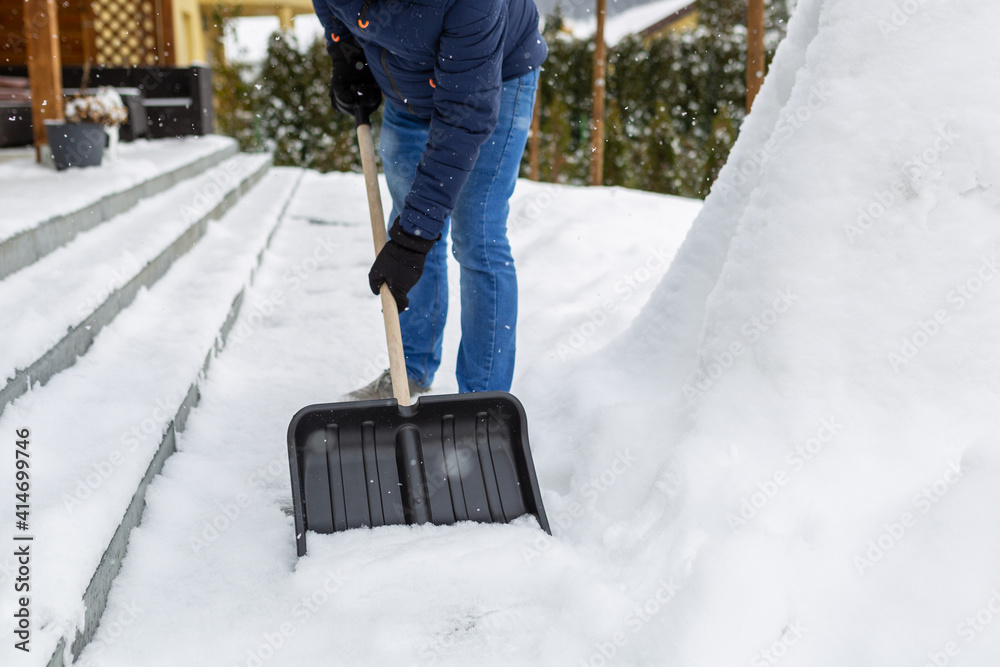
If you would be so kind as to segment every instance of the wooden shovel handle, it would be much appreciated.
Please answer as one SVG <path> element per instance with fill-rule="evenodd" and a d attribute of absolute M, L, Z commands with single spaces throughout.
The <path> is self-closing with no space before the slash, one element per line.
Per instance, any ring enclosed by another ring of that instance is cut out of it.
<path fill-rule="evenodd" d="M 359 113 L 357 119 L 358 123 L 356 127 L 364 174 L 376 257 L 387 241 L 386 225 L 381 201 L 371 128 L 367 115 Z M 380 294 L 390 367 L 390 376 L 392 381 L 393 393 L 399 405 L 406 406 L 411 405 L 397 306 L 387 284 L 383 283 L 380 289 Z"/>

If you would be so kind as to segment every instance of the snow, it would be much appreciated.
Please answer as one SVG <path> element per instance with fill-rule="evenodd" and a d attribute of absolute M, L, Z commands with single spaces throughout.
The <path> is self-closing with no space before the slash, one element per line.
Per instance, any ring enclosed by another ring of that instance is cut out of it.
<path fill-rule="evenodd" d="M 73 366 L 10 404 L 0 419 L 0 431 L 12 434 L 18 429 L 30 428 L 31 495 L 30 526 L 35 537 L 31 561 L 33 633 L 31 661 L 23 662 L 9 641 L 0 645 L 0 664 L 46 664 L 60 636 L 83 620 L 83 594 L 165 432 L 213 348 L 234 297 L 245 282 L 268 233 L 276 226 L 281 206 L 298 180 L 298 171 L 274 170 L 243 200 L 219 221 L 210 223 L 203 239 L 151 288 L 141 290 L 133 303 L 98 335 L 91 348 Z M 0 614 L 13 618 L 15 598 L 7 596 L 18 568 L 12 549 L 0 556 L 0 577 L 5 595 L 0 598 Z M 5 497 L 14 499 L 13 450 L 1 463 L 0 487 Z M 5 525 L 14 526 L 13 516 L 5 513 Z"/>
<path fill-rule="evenodd" d="M 606 353 L 605 365 L 621 373 L 615 385 L 624 401 L 640 403 L 628 414 L 662 414 L 660 429 L 634 428 L 636 442 L 654 442 L 641 455 L 651 482 L 632 481 L 651 495 L 641 504 L 608 502 L 607 510 L 627 523 L 616 531 L 616 546 L 650 571 L 676 576 L 682 590 L 651 624 L 636 657 L 637 664 L 773 664 L 780 655 L 782 665 L 996 664 L 1000 651 L 996 614 L 997 506 L 998 352 L 994 343 L 1000 300 L 995 281 L 997 244 L 1000 89 L 979 71 L 1000 57 L 1000 49 L 985 26 L 997 20 L 1000 8 L 988 1 L 952 4 L 814 0 L 801 2 L 772 71 L 723 173 L 668 274 L 633 328 Z M 615 440 L 622 424 L 605 416 L 608 424 L 592 436 L 599 444 Z"/>
<path fill-rule="evenodd" d="M 55 173 L 51 169 L 35 163 L 33 156 L 0 164 L 0 237 L 1 241 L 55 217 L 72 213 L 99 202 L 105 196 L 127 190 L 160 174 L 167 173 L 233 145 L 233 139 L 220 136 L 207 136 L 172 139 L 142 140 L 120 144 L 118 161 L 102 164 L 100 168 L 73 169 Z"/>
<path fill-rule="evenodd" d="M 0 352 L 0 377 L 5 381 L 15 377 L 16 371 L 27 368 L 63 338 L 69 330 L 82 325 L 105 301 L 133 279 L 172 243 L 216 207 L 251 174 L 258 171 L 267 157 L 239 155 L 156 196 L 148 197 L 126 212 L 80 235 L 69 244 L 58 249 L 0 283 L 0 303 L 7 312 L 17 312 L 19 317 L 0 321 L 0 338 L 6 342 Z"/>
<path fill-rule="evenodd" d="M 605 21 L 605 42 L 612 47 L 629 35 L 635 34 L 684 9 L 695 3 L 695 0 L 656 0 L 656 1 L 630 8 L 616 15 L 607 17 Z M 566 23 L 575 39 L 591 39 L 596 31 L 596 16 L 585 19 L 566 19 Z"/>
<path fill-rule="evenodd" d="M 996 665 L 1000 656 L 1000 520 L 1000 446 L 1000 290 L 997 286 L 1000 203 L 1000 92 L 992 66 L 1000 61 L 1000 5 L 984 0 L 939 3 L 885 0 L 801 0 L 741 137 L 705 204 L 621 190 L 520 184 L 512 202 L 511 231 L 521 286 L 518 365 L 513 392 L 525 404 L 537 473 L 554 536 L 545 536 L 529 518 L 507 525 L 389 527 L 310 537 L 307 557 L 295 558 L 284 430 L 290 417 L 305 404 L 330 401 L 384 369 L 380 316 L 364 280 L 371 254 L 362 184 L 358 175 L 307 173 L 249 291 L 229 344 L 214 363 L 174 455 L 149 490 L 143 524 L 135 530 L 99 632 L 80 660 L 83 665 L 404 665 L 689 666 Z M 457 333 L 452 312 L 437 392 L 452 392 Z M 54 396 L 50 385 L 15 402 L 0 422 L 0 433 L 21 424 L 12 408 Z M 50 461 L 94 430 L 82 415 L 75 435 L 52 438 Z M 115 321 L 94 345 L 123 346 L 131 330 Z M 71 623 L 80 605 L 63 592 L 60 622 Z M 59 394 L 75 411 L 90 388 Z"/>
<path fill-rule="evenodd" d="M 117 126 L 125 122 L 128 117 L 128 111 L 119 94 L 115 89 L 106 86 L 97 88 L 93 95 L 82 95 L 71 99 L 66 103 L 64 111 L 67 120 L 71 122 L 94 122 L 109 126 Z"/>
<path fill-rule="evenodd" d="M 224 46 L 228 58 L 234 61 L 253 63 L 262 62 L 266 56 L 268 41 L 279 28 L 279 22 L 277 17 L 270 16 L 239 17 L 229 21 L 224 39 Z M 323 28 L 315 14 L 304 14 L 295 16 L 293 30 L 291 31 L 301 48 L 305 48 L 314 41 L 323 37 Z"/>
<path fill-rule="evenodd" d="M 81 664 L 248 664 L 280 642 L 281 650 L 268 664 L 294 664 L 336 654 L 339 664 L 410 661 L 416 656 L 439 656 L 448 664 L 473 661 L 499 665 L 521 660 L 530 646 L 544 647 L 554 636 L 562 639 L 543 651 L 557 661 L 557 646 L 577 644 L 580 657 L 586 656 L 588 636 L 602 632 L 608 621 L 595 611 L 606 607 L 628 613 L 628 599 L 597 569 L 587 556 L 541 532 L 531 519 L 510 526 L 402 527 L 337 536 L 310 536 L 310 555 L 297 562 L 291 518 L 282 511 L 291 505 L 284 434 L 291 416 L 306 404 L 337 399 L 384 369 L 384 339 L 378 306 L 364 279 L 373 253 L 361 175 L 307 173 L 265 258 L 225 349 L 200 387 L 201 399 L 178 442 L 179 449 L 149 490 L 143 524 L 135 531 L 103 625 Z M 597 190 L 520 182 L 512 202 L 511 231 L 523 286 L 520 323 L 522 361 L 514 392 L 525 390 L 528 375 L 577 363 L 589 348 L 622 332 L 644 303 L 700 208 L 700 202 L 617 189 Z M 447 364 L 434 384 L 437 392 L 455 392 L 454 365 L 458 317 L 452 312 L 446 337 Z M 613 299 L 618 304 L 583 342 L 573 333 L 587 322 L 587 308 Z M 564 464 L 548 453 L 544 438 L 536 442 L 539 471 Z M 537 398 L 526 402 L 529 420 L 540 419 L 546 404 Z M 615 285 L 629 276 L 633 282 L 628 293 L 615 295 Z M 581 283 L 579 266 L 604 266 Z M 617 234 L 607 235 L 607 220 L 616 219 Z"/>

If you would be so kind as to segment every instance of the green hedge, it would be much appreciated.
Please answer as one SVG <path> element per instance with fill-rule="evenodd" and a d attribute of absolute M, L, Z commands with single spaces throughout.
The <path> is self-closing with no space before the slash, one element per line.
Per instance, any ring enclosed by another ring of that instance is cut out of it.
<path fill-rule="evenodd" d="M 645 40 L 638 36 L 628 37 L 609 50 L 607 58 L 604 184 L 703 198 L 726 160 L 745 114 L 746 99 L 745 70 L 746 43 L 745 4 L 742 0 L 702 0 L 702 24 L 689 34 L 669 33 Z M 542 73 L 540 97 L 541 118 L 540 169 L 542 181 L 587 184 L 590 176 L 590 121 L 594 42 L 570 38 L 562 28 L 563 18 L 557 13 L 546 21 L 545 35 L 550 51 Z M 768 60 L 783 35 L 788 12 L 782 0 L 768 6 Z M 527 155 L 522 166 L 522 175 L 529 176 Z"/>
<path fill-rule="evenodd" d="M 726 160 L 745 113 L 745 27 L 730 23 L 744 5 L 741 0 L 702 0 L 703 20 L 701 27 L 687 34 L 670 33 L 647 41 L 630 36 L 608 53 L 604 184 L 703 198 Z M 220 130 L 239 139 L 244 150 L 272 150 L 276 165 L 300 166 L 320 170 L 360 170 L 352 120 L 331 110 L 326 91 L 331 67 L 321 39 L 302 50 L 290 34 L 274 33 L 264 63 L 256 73 L 246 66 L 223 66 L 215 68 Z M 545 36 L 550 48 L 540 84 L 540 169 L 542 181 L 576 184 L 589 183 L 589 137 L 593 52 L 593 41 L 568 38 L 558 13 L 546 21 Z M 772 3 L 769 12 L 769 58 L 785 27 L 783 5 Z M 521 175 L 528 176 L 528 156 L 526 152 Z M 728 28 L 720 23 L 720 16 L 730 22 Z"/>

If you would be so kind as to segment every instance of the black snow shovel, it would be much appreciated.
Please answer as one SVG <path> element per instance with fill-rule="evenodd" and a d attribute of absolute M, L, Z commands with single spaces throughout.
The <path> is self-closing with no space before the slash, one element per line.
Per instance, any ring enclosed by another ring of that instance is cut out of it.
<path fill-rule="evenodd" d="M 526 417 L 521 403 L 508 392 L 491 392 L 421 397 L 411 406 L 397 307 L 386 283 L 380 289 L 394 399 L 311 405 L 297 412 L 288 428 L 288 447 L 298 556 L 306 554 L 306 532 L 329 533 L 356 528 L 400 524 L 451 524 L 464 520 L 506 523 L 526 514 L 534 514 L 543 530 L 550 533 L 528 444 Z M 359 111 L 356 120 L 376 255 L 387 241 L 369 118 Z"/>

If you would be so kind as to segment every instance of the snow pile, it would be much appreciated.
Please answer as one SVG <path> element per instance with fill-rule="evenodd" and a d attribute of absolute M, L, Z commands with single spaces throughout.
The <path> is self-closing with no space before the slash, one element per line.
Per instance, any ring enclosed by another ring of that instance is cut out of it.
<path fill-rule="evenodd" d="M 630 643 L 603 638 L 595 650 L 628 664 L 719 665 L 994 665 L 1000 656 L 999 491 L 994 481 L 1000 472 L 1000 279 L 1000 189 L 1000 85 L 993 73 L 1000 51 L 993 29 L 1000 17 L 1000 5 L 986 0 L 943 3 L 882 0 L 803 0 L 735 150 L 669 273 L 632 329 L 604 356 L 605 378 L 620 395 L 618 408 L 593 415 L 581 427 L 578 480 L 607 463 L 614 442 L 630 445 L 638 472 L 600 497 L 587 540 L 599 536 L 632 581 L 674 580 L 679 590 Z M 608 398 L 583 392 L 574 401 L 582 412 Z"/>

